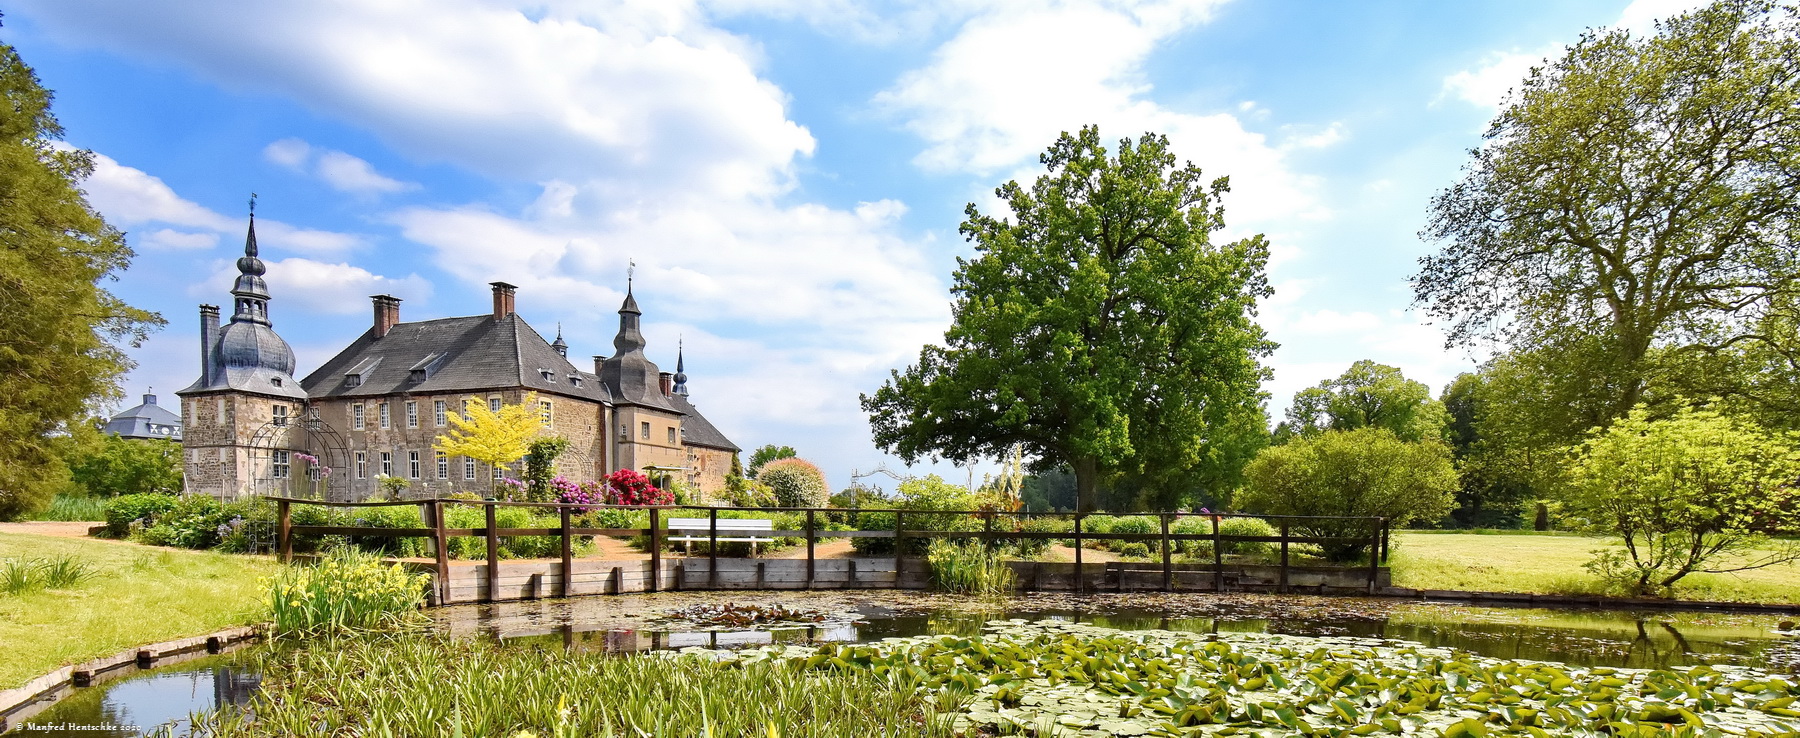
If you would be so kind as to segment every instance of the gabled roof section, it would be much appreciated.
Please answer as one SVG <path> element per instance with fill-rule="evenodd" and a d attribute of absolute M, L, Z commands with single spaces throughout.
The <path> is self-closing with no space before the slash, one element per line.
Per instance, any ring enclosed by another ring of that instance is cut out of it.
<path fill-rule="evenodd" d="M 691 445 L 723 450 L 734 453 L 742 450 L 724 436 L 714 425 L 710 423 L 686 397 L 677 395 L 669 398 L 674 407 L 685 415 L 681 422 L 683 440 L 687 445 Z"/>
<path fill-rule="evenodd" d="M 395 324 L 384 337 L 376 338 L 372 328 L 301 381 L 309 397 L 322 398 L 379 396 L 405 392 L 421 394 L 520 388 L 602 402 L 611 400 L 601 383 L 576 369 L 515 313 L 497 321 L 490 315 L 449 318 Z M 360 383 L 353 385 L 344 379 L 360 369 Z M 566 380 L 568 376 L 588 376 L 578 387 Z M 544 380 L 539 368 L 550 369 L 555 381 Z"/>

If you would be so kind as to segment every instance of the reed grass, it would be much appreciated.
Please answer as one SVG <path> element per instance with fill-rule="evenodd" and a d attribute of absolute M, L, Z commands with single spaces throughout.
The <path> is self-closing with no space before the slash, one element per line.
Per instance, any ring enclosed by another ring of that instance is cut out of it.
<path fill-rule="evenodd" d="M 439 635 L 411 634 L 322 639 L 304 644 L 285 642 L 254 652 L 249 667 L 263 673 L 263 687 L 246 711 L 214 713 L 198 717 L 196 734 L 253 738 L 299 735 L 384 736 L 394 738 L 454 736 L 517 738 L 638 738 L 642 736 L 745 738 L 951 736 L 947 721 L 905 672 L 879 676 L 870 671 L 804 670 L 786 662 L 719 663 L 705 658 L 669 655 L 626 656 L 507 646 L 484 640 L 461 640 Z"/>
<path fill-rule="evenodd" d="M 275 632 L 279 634 L 317 634 L 332 632 L 390 629 L 420 624 L 424 618 L 419 611 L 424 603 L 428 574 L 412 574 L 399 564 L 384 565 L 380 557 L 346 546 L 328 551 L 317 563 L 285 566 L 270 582 L 270 609 Z"/>
<path fill-rule="evenodd" d="M 1012 595 L 1016 588 L 1016 575 L 1001 555 L 977 543 L 966 543 L 937 539 L 931 542 L 927 555 L 933 584 L 937 589 L 947 592 L 988 597 L 1003 597 Z"/>
<path fill-rule="evenodd" d="M 107 500 L 103 498 L 58 494 L 52 500 L 51 504 L 44 509 L 33 514 L 29 519 L 39 521 L 51 521 L 72 522 L 83 521 L 100 522 L 106 520 Z"/>
<path fill-rule="evenodd" d="M 69 556 L 46 558 L 11 558 L 0 560 L 0 593 L 14 595 L 37 590 L 62 590 L 76 587 L 94 578 L 99 573 L 93 565 Z"/>

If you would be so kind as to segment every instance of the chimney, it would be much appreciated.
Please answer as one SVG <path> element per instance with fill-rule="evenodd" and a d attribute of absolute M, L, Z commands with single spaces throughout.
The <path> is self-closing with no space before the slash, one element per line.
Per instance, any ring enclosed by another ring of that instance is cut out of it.
<path fill-rule="evenodd" d="M 659 383 L 661 394 L 666 397 L 671 396 L 673 385 L 673 374 L 670 372 L 659 372 Z"/>
<path fill-rule="evenodd" d="M 594 371 L 595 375 L 597 376 L 601 374 L 604 363 L 607 357 L 602 355 L 593 355 Z"/>
<path fill-rule="evenodd" d="M 209 387 L 214 383 L 213 366 L 214 366 L 213 355 L 219 332 L 219 307 L 214 305 L 202 304 L 200 308 L 201 324 L 201 333 L 202 387 Z"/>
<path fill-rule="evenodd" d="M 493 316 L 496 321 L 504 319 L 515 312 L 515 298 L 516 286 L 503 282 L 496 281 L 491 283 L 493 296 Z"/>
<path fill-rule="evenodd" d="M 373 332 L 376 338 L 383 338 L 399 321 L 399 307 L 400 299 L 392 296 L 383 294 L 371 296 L 373 307 Z"/>

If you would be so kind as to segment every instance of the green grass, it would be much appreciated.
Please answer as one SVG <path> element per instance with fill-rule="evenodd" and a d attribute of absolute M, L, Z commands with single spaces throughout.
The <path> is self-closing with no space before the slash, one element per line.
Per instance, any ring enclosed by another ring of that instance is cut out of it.
<path fill-rule="evenodd" d="M 85 565 L 93 574 L 68 586 L 34 589 L 16 594 L 0 594 L 0 644 L 5 644 L 7 657 L 0 659 L 0 689 L 15 687 L 57 667 L 111 654 L 135 646 L 210 632 L 266 619 L 268 586 L 260 580 L 275 573 L 277 566 L 268 558 L 140 547 L 115 543 L 0 532 L 0 560 L 67 561 Z"/>
<path fill-rule="evenodd" d="M 1553 536 L 1409 531 L 1394 534 L 1393 585 L 1408 588 L 1579 595 L 1607 593 L 1601 582 L 1583 568 L 1595 551 L 1615 544 L 1606 539 L 1564 535 Z M 1678 599 L 1770 603 L 1800 603 L 1800 565 L 1788 564 L 1733 574 L 1692 574 L 1677 583 L 1675 594 Z"/>

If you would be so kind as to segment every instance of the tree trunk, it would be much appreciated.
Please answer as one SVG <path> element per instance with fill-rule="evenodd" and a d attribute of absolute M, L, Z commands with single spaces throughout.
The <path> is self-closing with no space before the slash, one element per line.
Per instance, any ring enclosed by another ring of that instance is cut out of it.
<path fill-rule="evenodd" d="M 1092 457 L 1076 458 L 1071 464 L 1076 478 L 1077 512 L 1091 512 L 1097 509 L 1097 487 L 1098 469 L 1097 460 Z"/>

